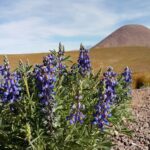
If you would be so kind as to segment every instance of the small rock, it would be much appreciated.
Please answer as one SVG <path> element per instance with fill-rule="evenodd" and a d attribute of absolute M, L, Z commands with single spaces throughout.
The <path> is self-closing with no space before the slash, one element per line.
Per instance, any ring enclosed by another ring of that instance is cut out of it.
<path fill-rule="evenodd" d="M 146 122 L 143 127 L 146 128 L 148 128 L 149 127 L 149 123 Z"/>
<path fill-rule="evenodd" d="M 132 113 L 135 117 L 135 122 L 129 122 L 129 125 L 127 121 L 126 123 L 128 124 L 128 128 L 134 131 L 134 132 L 131 138 L 129 138 L 126 136 L 119 135 L 119 133 L 117 133 L 118 135 L 114 137 L 114 142 L 117 144 L 113 150 L 150 150 L 150 91 L 148 94 L 148 90 L 150 90 L 150 88 L 146 89 L 138 90 L 133 90 L 133 96 L 136 96 L 133 98 L 134 104 L 138 104 L 136 105 L 134 105 L 132 110 L 134 111 Z M 138 100 L 137 98 L 137 93 L 139 96 Z"/>

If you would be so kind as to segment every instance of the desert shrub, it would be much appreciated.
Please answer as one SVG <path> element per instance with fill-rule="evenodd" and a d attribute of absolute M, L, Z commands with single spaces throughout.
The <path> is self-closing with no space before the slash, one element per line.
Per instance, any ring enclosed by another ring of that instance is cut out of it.
<path fill-rule="evenodd" d="M 96 150 L 101 149 L 109 149 L 113 144 L 110 139 L 115 132 L 129 133 L 122 122 L 124 118 L 129 119 L 128 103 L 130 102 L 131 92 L 131 70 L 127 67 L 122 74 L 115 73 L 112 67 L 108 67 L 107 71 L 103 74 L 100 80 L 101 69 L 97 74 L 93 74 L 89 55 L 88 51 L 81 44 L 79 58 L 77 63 L 69 67 L 65 65 L 65 61 L 69 61 L 69 57 L 64 57 L 64 48 L 60 43 L 58 52 L 53 51 L 47 56 L 43 58 L 43 63 L 31 67 L 28 63 L 24 63 L 20 61 L 19 66 L 14 72 L 11 72 L 9 62 L 5 56 L 4 63 L 0 68 L 0 78 L 1 76 L 0 84 L 0 148 L 6 150 L 10 149 L 17 150 L 25 149 L 30 150 L 68 150 L 72 149 L 77 150 L 92 149 Z"/>
<path fill-rule="evenodd" d="M 145 87 L 149 87 L 150 85 L 150 78 L 149 73 L 141 73 L 143 74 L 137 73 L 139 74 L 135 74 L 133 79 L 134 83 L 133 81 L 133 87 L 137 89 L 144 88 Z"/>
<path fill-rule="evenodd" d="M 144 77 L 139 77 L 138 79 L 137 77 L 136 84 L 136 88 L 139 89 L 143 87 L 144 85 Z"/>

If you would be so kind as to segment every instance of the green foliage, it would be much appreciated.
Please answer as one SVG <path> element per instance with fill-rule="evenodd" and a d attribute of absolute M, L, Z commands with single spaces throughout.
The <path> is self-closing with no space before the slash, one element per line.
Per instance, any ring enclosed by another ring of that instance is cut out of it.
<path fill-rule="evenodd" d="M 38 93 L 36 85 L 36 81 L 33 75 L 34 66 L 30 66 L 28 63 L 24 64 L 21 61 L 19 66 L 16 70 L 21 76 L 20 84 L 22 88 L 21 98 L 14 103 L 8 103 L 4 105 L 1 101 L 0 104 L 0 149 L 7 150 L 25 150 L 23 149 L 32 150 L 86 150 L 105 150 L 110 149 L 113 145 L 110 139 L 110 135 L 114 132 L 119 132 L 125 134 L 130 135 L 130 131 L 127 130 L 122 122 L 125 120 L 130 120 L 130 110 L 129 112 L 130 97 L 127 95 L 128 89 L 123 89 L 124 83 L 123 79 L 118 79 L 119 84 L 116 88 L 117 96 L 118 100 L 115 105 L 113 105 L 111 109 L 112 113 L 112 117 L 108 119 L 111 123 L 111 125 L 106 127 L 104 131 L 101 130 L 91 123 L 93 119 L 94 107 L 98 100 L 98 96 L 100 87 L 99 82 L 100 78 L 101 70 L 95 75 L 92 73 L 84 77 L 79 73 L 78 69 L 77 64 L 74 64 L 75 68 L 72 73 L 69 69 L 65 70 L 61 76 L 57 74 L 56 76 L 57 80 L 54 90 L 56 94 L 54 96 L 55 102 L 52 109 L 53 116 L 51 124 L 51 129 L 47 130 L 46 126 L 47 122 L 44 115 L 41 110 L 42 109 L 39 100 Z M 78 123 L 71 125 L 66 118 L 70 112 L 70 107 L 73 102 L 75 102 L 75 97 L 78 92 L 83 97 L 81 103 L 85 105 L 83 112 L 86 116 L 84 120 L 83 124 Z M 69 57 L 66 57 L 63 62 L 68 61 Z M 13 107 L 14 111 L 10 111 L 10 107 Z M 53 55 L 57 55 L 57 53 L 53 51 Z"/>

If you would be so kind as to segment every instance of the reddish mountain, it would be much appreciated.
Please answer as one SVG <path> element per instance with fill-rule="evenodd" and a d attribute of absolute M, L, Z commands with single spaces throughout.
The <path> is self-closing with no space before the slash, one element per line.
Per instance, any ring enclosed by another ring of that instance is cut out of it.
<path fill-rule="evenodd" d="M 117 47 L 139 46 L 144 47 L 150 47 L 150 29 L 142 25 L 126 25 L 118 29 L 104 39 L 93 47 L 95 48 L 99 48 L 104 47 L 104 48 Z"/>

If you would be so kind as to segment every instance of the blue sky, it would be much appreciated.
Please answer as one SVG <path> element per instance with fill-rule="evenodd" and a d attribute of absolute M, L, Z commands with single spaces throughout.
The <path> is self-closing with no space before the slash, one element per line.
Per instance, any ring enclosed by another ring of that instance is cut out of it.
<path fill-rule="evenodd" d="M 67 50 L 78 49 L 81 42 L 86 46 L 92 46 L 94 45 L 105 37 L 110 33 L 119 27 L 126 24 L 142 24 L 150 28 L 150 0 L 88 0 L 0 0 L 0 53 L 23 53 L 42 52 L 46 52 L 50 49 L 56 49 L 57 51 L 58 44 L 61 40 Z"/>

